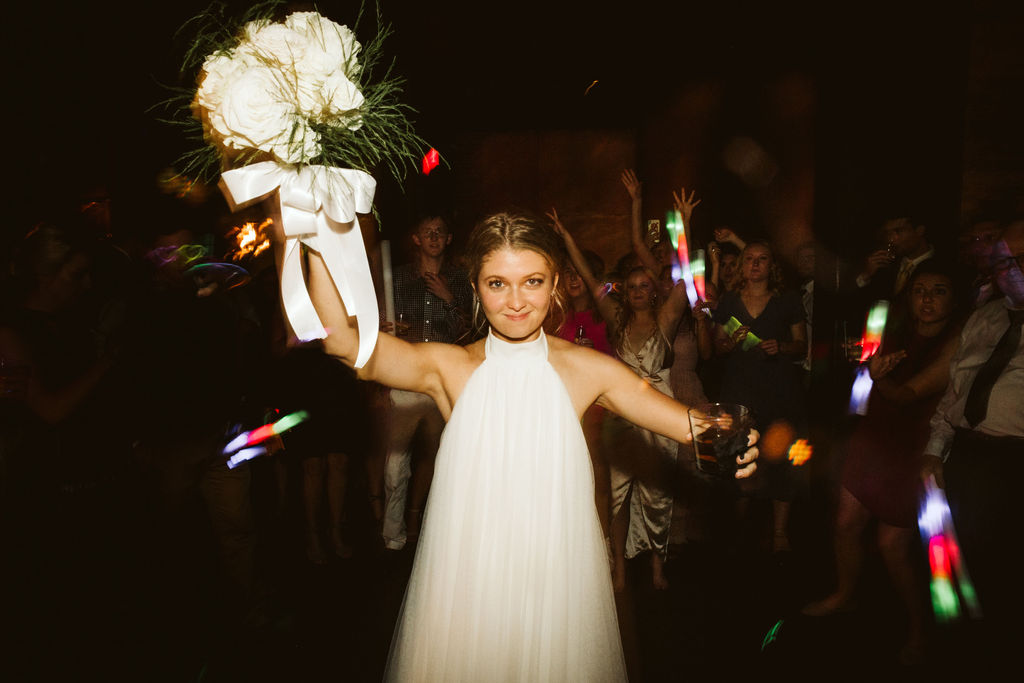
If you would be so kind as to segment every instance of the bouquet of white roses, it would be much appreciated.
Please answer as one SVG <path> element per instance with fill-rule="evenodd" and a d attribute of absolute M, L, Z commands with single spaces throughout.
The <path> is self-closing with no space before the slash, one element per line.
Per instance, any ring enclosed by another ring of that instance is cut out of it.
<path fill-rule="evenodd" d="M 259 19 L 246 24 L 242 40 L 233 50 L 212 54 L 205 61 L 194 104 L 209 139 L 223 147 L 225 152 L 264 152 L 277 161 L 294 164 L 307 162 L 321 155 L 321 136 L 316 126 L 342 126 L 355 131 L 361 126 L 360 108 L 366 101 L 353 80 L 359 73 L 358 53 L 361 47 L 351 30 L 313 12 L 299 12 L 289 15 L 282 24 Z"/>
<path fill-rule="evenodd" d="M 408 115 L 412 110 L 398 101 L 402 83 L 389 68 L 378 78 L 375 68 L 390 28 L 378 21 L 377 34 L 362 46 L 353 31 L 314 12 L 295 12 L 279 20 L 275 14 L 284 0 L 271 0 L 251 7 L 239 21 L 226 18 L 223 4 L 213 6 L 193 21 L 199 28 L 186 55 L 183 71 L 197 71 L 196 88 L 186 88 L 178 98 L 178 120 L 203 145 L 178 159 L 183 174 L 205 179 L 220 173 L 220 186 L 233 210 L 276 197 L 270 208 L 287 238 L 280 266 L 282 300 L 288 320 L 301 341 L 327 336 L 305 289 L 301 263 L 303 247 L 319 251 L 350 314 L 357 318 L 361 338 L 357 367 L 366 362 L 376 341 L 377 304 L 356 214 L 371 212 L 376 183 L 370 173 L 384 164 L 399 181 L 410 163 L 415 162 L 429 146 L 413 132 Z"/>
<path fill-rule="evenodd" d="M 389 67 L 379 74 L 383 43 L 391 30 L 377 15 L 377 31 L 365 45 L 359 42 L 355 31 L 314 12 L 295 12 L 280 19 L 276 14 L 285 1 L 272 0 L 254 5 L 239 19 L 226 16 L 224 6 L 217 3 L 182 27 L 195 30 L 181 71 L 197 86 L 186 88 L 165 104 L 178 107 L 170 123 L 184 127 L 192 140 L 201 141 L 201 146 L 182 155 L 178 164 L 181 174 L 207 180 L 226 170 L 265 161 L 295 166 L 312 164 L 372 172 L 383 164 L 398 181 L 430 146 L 414 133 L 410 119 L 413 110 L 398 100 L 404 83 Z M 361 11 L 354 24 L 357 31 L 364 18 Z"/>

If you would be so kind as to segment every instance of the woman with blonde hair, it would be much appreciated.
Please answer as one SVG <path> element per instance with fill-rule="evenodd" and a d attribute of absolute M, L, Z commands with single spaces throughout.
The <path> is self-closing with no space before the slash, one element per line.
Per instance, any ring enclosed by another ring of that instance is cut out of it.
<path fill-rule="evenodd" d="M 613 579 L 616 592 L 626 587 L 626 560 L 646 551 L 650 551 L 652 584 L 658 589 L 668 588 L 668 582 L 664 572 L 673 507 L 672 493 L 678 441 L 644 428 L 633 420 L 614 418 L 607 422 L 611 489 L 611 536 L 613 556 Z M 556 232 L 563 237 L 570 259 L 593 293 L 604 318 L 608 321 L 609 340 L 618 358 L 648 385 L 667 397 L 673 397 L 670 381 L 672 361 L 672 343 L 681 319 L 689 305 L 682 283 L 663 293 L 654 274 L 640 265 L 625 273 L 623 303 L 603 294 L 603 284 L 595 278 L 574 239 L 552 210 L 549 214 Z"/>
<path fill-rule="evenodd" d="M 776 441 L 788 447 L 795 437 L 806 431 L 806 410 L 799 369 L 793 362 L 805 357 L 807 345 L 806 322 L 801 300 L 797 293 L 783 291 L 781 271 L 767 242 L 757 240 L 747 243 L 742 252 L 735 290 L 723 294 L 714 313 L 717 352 L 725 355 L 725 367 L 717 400 L 745 405 L 751 412 L 756 427 L 763 432 L 770 429 L 780 437 Z M 772 501 L 772 549 L 777 552 L 789 551 L 788 522 L 790 502 L 796 494 L 801 478 L 783 451 L 766 453 L 766 463 L 755 484 L 755 491 Z M 757 344 L 747 343 L 750 334 L 756 335 Z"/>

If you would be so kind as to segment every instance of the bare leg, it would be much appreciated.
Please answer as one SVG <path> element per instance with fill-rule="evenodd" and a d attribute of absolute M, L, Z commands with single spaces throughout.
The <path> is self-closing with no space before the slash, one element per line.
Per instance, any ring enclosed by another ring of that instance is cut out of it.
<path fill-rule="evenodd" d="M 308 457 L 303 460 L 303 505 L 304 511 L 307 558 L 314 564 L 323 565 L 327 563 L 321 539 L 321 518 L 324 506 L 324 481 L 326 466 L 325 458 L 319 457 Z"/>
<path fill-rule="evenodd" d="M 330 539 L 333 551 L 337 557 L 345 559 L 352 557 L 352 548 L 343 538 L 344 509 L 347 490 L 349 457 L 346 453 L 330 453 L 326 456 L 327 466 L 327 491 Z"/>
<path fill-rule="evenodd" d="M 667 590 L 669 587 L 669 583 L 665 575 L 664 570 L 665 557 L 656 550 L 651 550 L 652 580 L 653 585 L 656 590 Z"/>
<path fill-rule="evenodd" d="M 383 387 L 375 386 L 368 390 L 374 421 L 373 439 L 366 461 L 369 500 L 373 517 L 377 524 L 377 538 L 381 537 L 384 514 L 384 477 L 388 446 L 388 434 L 390 418 L 390 402 L 388 390 Z"/>
<path fill-rule="evenodd" d="M 849 490 L 841 487 L 839 498 L 834 546 L 836 562 L 837 586 L 834 592 L 822 600 L 808 605 L 802 610 L 804 614 L 812 616 L 824 616 L 840 610 L 850 602 L 860 574 L 863 560 L 863 533 L 871 514 Z"/>
<path fill-rule="evenodd" d="M 616 514 L 611 519 L 611 530 L 613 557 L 613 587 L 616 593 L 622 593 L 626 588 L 626 575 L 625 552 L 629 523 L 629 506 L 631 494 L 627 493 L 626 497 Z"/>
<path fill-rule="evenodd" d="M 790 543 L 788 537 L 788 524 L 790 508 L 790 501 L 772 500 L 773 516 L 773 537 L 772 548 L 774 552 L 787 552 L 791 550 Z"/>
<path fill-rule="evenodd" d="M 433 409 L 428 411 L 421 424 L 421 433 L 422 439 L 413 468 L 409 498 L 409 508 L 407 512 L 407 539 L 412 543 L 418 539 L 424 510 L 432 481 L 436 456 L 444 423 L 439 411 Z"/>
<path fill-rule="evenodd" d="M 916 537 L 915 531 L 910 528 L 896 527 L 880 522 L 878 531 L 880 549 L 892 582 L 908 612 L 908 631 L 907 640 L 901 652 L 901 660 L 908 664 L 917 663 L 924 656 L 925 640 L 925 606 L 922 602 L 919 585 L 911 561 L 911 547 Z"/>

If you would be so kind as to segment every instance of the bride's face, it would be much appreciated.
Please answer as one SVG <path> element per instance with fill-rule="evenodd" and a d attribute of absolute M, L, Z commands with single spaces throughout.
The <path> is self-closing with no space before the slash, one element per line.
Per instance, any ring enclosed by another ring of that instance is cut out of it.
<path fill-rule="evenodd" d="M 509 342 L 524 342 L 538 339 L 550 307 L 553 290 L 557 283 L 557 277 L 547 259 L 539 253 L 529 250 L 514 250 L 510 248 L 503 248 L 491 252 L 485 257 L 475 286 L 481 303 L 481 307 L 496 336 Z"/>

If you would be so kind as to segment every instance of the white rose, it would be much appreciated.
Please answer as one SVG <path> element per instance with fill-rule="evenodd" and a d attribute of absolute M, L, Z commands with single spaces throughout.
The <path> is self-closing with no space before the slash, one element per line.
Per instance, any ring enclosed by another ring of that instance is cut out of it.
<path fill-rule="evenodd" d="M 257 149 L 270 152 L 283 133 L 287 134 L 294 109 L 282 96 L 275 72 L 267 67 L 255 64 L 237 72 L 222 90 L 220 105 L 209 111 L 209 123 L 227 146 L 237 149 Z"/>
<path fill-rule="evenodd" d="M 210 55 L 206 60 L 202 68 L 202 74 L 196 97 L 200 105 L 208 109 L 215 109 L 220 105 L 224 91 L 237 75 L 247 67 L 246 60 L 241 56 L 232 56 L 220 54 Z"/>
<path fill-rule="evenodd" d="M 355 123 L 355 128 L 351 123 L 349 127 L 354 130 L 361 126 L 357 110 L 364 104 L 364 97 L 355 84 L 339 72 L 328 78 L 321 89 L 321 96 L 323 104 L 323 112 L 322 116 L 324 120 L 338 119 L 351 114 Z"/>
<path fill-rule="evenodd" d="M 251 54 L 268 65 L 290 69 L 305 59 L 305 53 L 310 42 L 307 37 L 282 24 L 275 23 L 265 24 L 251 22 L 246 27 L 246 37 L 236 50 L 240 52 Z"/>
<path fill-rule="evenodd" d="M 351 78 L 356 76 L 359 71 L 357 57 L 361 47 L 351 30 L 325 18 L 316 12 L 296 12 L 286 18 L 284 25 L 293 31 L 304 36 L 307 40 L 303 63 L 298 67 L 310 73 L 319 73 L 325 78 L 341 69 Z"/>

